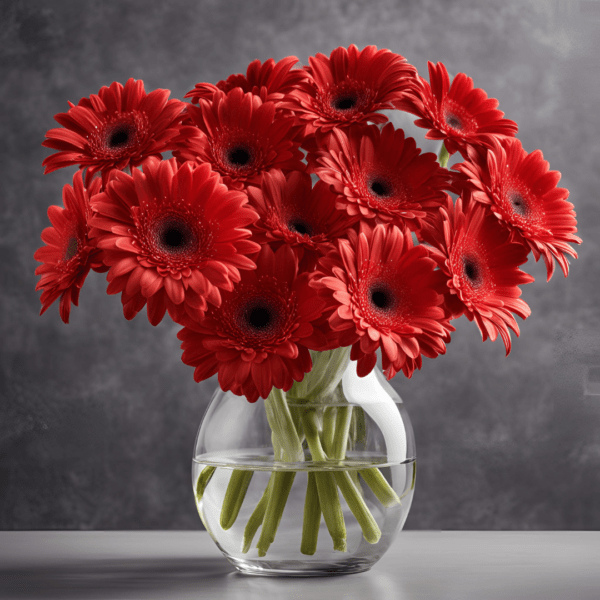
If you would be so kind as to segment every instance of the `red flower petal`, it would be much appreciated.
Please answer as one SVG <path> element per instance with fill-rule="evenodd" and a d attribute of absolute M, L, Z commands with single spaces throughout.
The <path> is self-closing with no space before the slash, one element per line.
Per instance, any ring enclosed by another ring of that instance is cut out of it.
<path fill-rule="evenodd" d="M 71 304 L 77 305 L 80 290 L 91 268 L 100 269 L 102 265 L 102 253 L 90 239 L 88 221 L 90 213 L 90 198 L 99 192 L 101 183 L 98 179 L 91 184 L 89 190 L 84 189 L 81 172 L 77 172 L 73 178 L 73 187 L 66 185 L 63 189 L 63 207 L 51 206 L 48 210 L 48 216 L 53 226 L 45 229 L 41 236 L 46 245 L 35 252 L 34 258 L 43 264 L 37 267 L 36 274 L 41 276 L 35 290 L 43 290 L 41 297 L 42 307 L 40 315 L 44 313 L 54 301 L 60 298 L 59 312 L 62 320 L 68 324 Z"/>
<path fill-rule="evenodd" d="M 497 110 L 498 100 L 488 97 L 482 89 L 474 88 L 473 80 L 462 73 L 457 74 L 451 85 L 446 68 L 441 62 L 436 65 L 430 62 L 429 67 L 430 84 L 420 76 L 418 81 L 403 99 L 395 103 L 395 107 L 420 117 L 414 124 L 429 129 L 425 138 L 443 140 L 447 150 L 451 155 L 458 150 L 465 155 L 469 147 L 480 147 L 489 146 L 495 137 L 514 137 L 517 132 L 516 122 L 503 118 L 504 113 Z"/>
<path fill-rule="evenodd" d="M 266 244 L 256 258 L 257 270 L 241 272 L 241 280 L 231 292 L 223 292 L 221 306 L 209 306 L 205 315 L 192 328 L 188 323 L 178 335 L 182 342 L 183 363 L 196 367 L 196 377 L 200 376 L 198 368 L 208 352 L 215 352 L 220 383 L 237 394 L 245 395 L 249 401 L 255 401 L 259 396 L 267 397 L 274 385 L 287 391 L 295 380 L 299 382 L 312 366 L 307 348 L 320 349 L 314 345 L 312 322 L 321 317 L 322 300 L 315 300 L 314 292 L 309 286 L 309 274 L 298 274 L 297 258 L 289 247 L 283 246 L 275 252 Z M 248 366 L 240 369 L 242 362 Z"/>
<path fill-rule="evenodd" d="M 150 156 L 160 157 L 161 153 L 174 148 L 170 140 L 178 133 L 177 123 L 181 120 L 181 114 L 185 105 L 179 100 L 168 100 L 169 90 L 156 90 L 147 96 L 142 82 L 129 79 L 124 87 L 119 83 L 113 83 L 110 88 L 104 87 L 96 95 L 81 99 L 77 106 L 72 106 L 68 112 L 55 115 L 55 119 L 65 129 L 49 129 L 42 145 L 59 151 L 44 160 L 45 174 L 66 166 L 75 164 L 88 169 L 86 177 L 90 180 L 93 174 L 100 171 L 105 175 L 113 168 L 123 169 L 127 166 L 137 166 Z"/>
<path fill-rule="evenodd" d="M 99 247 L 104 248 L 106 264 L 110 266 L 108 277 L 110 293 L 123 292 L 123 305 L 130 318 L 145 305 L 141 298 L 148 300 L 158 293 L 161 297 L 148 306 L 148 315 L 153 324 L 159 322 L 167 310 L 180 319 L 185 311 L 195 316 L 206 308 L 206 302 L 220 303 L 220 289 L 231 289 L 234 282 L 239 280 L 239 269 L 254 269 L 255 263 L 239 253 L 257 252 L 259 245 L 249 240 L 250 231 L 243 226 L 253 222 L 258 216 L 248 205 L 245 194 L 228 190 L 208 165 L 178 164 L 174 158 L 168 161 L 152 161 L 144 165 L 143 172 L 134 169 L 133 176 L 121 173 L 112 177 L 105 191 L 95 196 L 93 206 L 96 213 L 90 222 Z M 227 211 L 227 218 L 222 218 L 223 205 Z M 132 297 L 138 298 L 134 304 L 129 303 Z"/>
<path fill-rule="evenodd" d="M 469 151 L 469 159 L 455 167 L 467 179 L 473 199 L 489 207 L 499 220 L 511 231 L 514 241 L 526 244 L 533 253 L 536 261 L 542 256 L 546 264 L 548 281 L 553 276 L 556 260 L 567 277 L 569 269 L 567 255 L 577 258 L 577 254 L 570 244 L 581 244 L 581 239 L 576 235 L 577 223 L 573 205 L 567 201 L 569 191 L 557 186 L 561 173 L 549 170 L 549 164 L 538 149 L 529 155 L 523 148 L 520 141 L 510 139 L 492 143 L 491 148 L 484 152 Z"/>
<path fill-rule="evenodd" d="M 328 131 L 341 126 L 347 126 L 353 123 L 383 123 L 388 119 L 378 111 L 392 108 L 394 102 L 399 101 L 411 85 L 416 73 L 415 69 L 401 56 L 385 49 L 378 50 L 375 46 L 367 46 L 360 52 L 356 46 L 352 45 L 347 48 L 339 47 L 332 52 L 329 58 L 321 54 L 309 58 L 310 67 L 304 67 L 310 78 L 305 82 L 299 83 L 288 102 L 283 102 L 282 106 L 291 109 L 306 125 L 306 135 L 310 135 L 317 131 Z"/>
<path fill-rule="evenodd" d="M 392 225 L 377 225 L 374 229 L 362 221 L 359 235 L 349 236 L 350 240 L 338 240 L 338 249 L 330 252 L 320 265 L 311 283 L 327 303 L 326 311 L 331 328 L 339 337 L 339 345 L 352 344 L 351 358 L 358 361 L 357 368 L 360 377 L 369 373 L 376 363 L 376 349 L 382 348 L 383 366 L 389 379 L 401 368 L 409 378 L 416 367 L 420 367 L 420 342 L 429 350 L 432 334 L 422 331 L 426 329 L 435 332 L 436 350 L 434 355 L 445 352 L 445 342 L 449 340 L 449 332 L 453 330 L 444 311 L 440 309 L 443 299 L 442 295 L 430 290 L 442 287 L 442 277 L 435 264 L 424 247 L 413 247 L 411 236 Z M 353 264 L 352 275 L 344 267 Z M 340 287 L 346 293 L 341 296 Z"/>

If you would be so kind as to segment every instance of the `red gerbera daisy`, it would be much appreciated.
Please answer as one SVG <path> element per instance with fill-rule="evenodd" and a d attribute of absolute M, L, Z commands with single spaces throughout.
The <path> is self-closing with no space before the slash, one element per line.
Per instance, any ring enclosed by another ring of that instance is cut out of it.
<path fill-rule="evenodd" d="M 306 136 L 318 130 L 326 131 L 353 123 L 382 123 L 388 120 L 386 116 L 378 112 L 384 109 L 393 109 L 393 103 L 399 101 L 412 83 L 416 75 L 416 69 L 406 62 L 405 58 L 386 49 L 377 50 L 376 46 L 367 46 L 361 51 L 353 44 L 348 49 L 341 47 L 334 50 L 328 58 L 321 53 L 309 58 L 310 66 L 305 68 L 311 78 L 299 84 L 289 100 L 282 105 L 291 109 L 306 123 Z"/>
<path fill-rule="evenodd" d="M 337 206 L 351 215 L 404 223 L 412 229 L 418 229 L 430 213 L 436 212 L 444 200 L 446 188 L 450 179 L 449 172 L 439 166 L 435 153 L 422 154 L 413 138 L 405 138 L 403 130 L 395 130 L 390 122 L 381 130 L 375 125 L 353 127 L 345 132 L 334 130 L 318 153 L 309 155 L 309 162 L 313 171 L 324 181 L 330 184 L 338 196 Z"/>
<path fill-rule="evenodd" d="M 54 119 L 63 127 L 49 130 L 42 145 L 59 151 L 43 160 L 46 173 L 75 164 L 88 169 L 86 176 L 87 181 L 99 170 L 105 175 L 111 169 L 123 169 L 129 166 L 137 166 L 150 156 L 160 157 L 162 152 L 172 149 L 171 140 L 178 134 L 177 123 L 185 106 L 184 102 L 174 99 L 168 100 L 169 90 L 158 89 L 146 95 L 142 80 L 129 79 L 125 85 L 115 82 L 109 87 L 102 87 L 98 94 L 80 100 L 77 106 L 70 103 L 69 112 L 56 114 Z"/>
<path fill-rule="evenodd" d="M 60 297 L 59 311 L 62 321 L 68 324 L 71 304 L 77 306 L 81 288 L 91 268 L 97 271 L 105 270 L 101 257 L 101 253 L 90 240 L 88 236 L 88 219 L 91 211 L 89 198 L 98 193 L 101 187 L 101 180 L 93 180 L 88 191 L 84 188 L 81 172 L 77 171 L 73 179 L 73 187 L 65 185 L 63 189 L 63 208 L 56 206 L 49 207 L 48 216 L 53 226 L 43 230 L 41 237 L 46 245 L 37 250 L 34 255 L 35 260 L 44 263 L 35 270 L 36 275 L 42 275 L 35 290 L 43 290 L 41 297 L 42 308 L 40 314 L 44 313 L 52 303 Z"/>
<path fill-rule="evenodd" d="M 196 166 L 186 162 L 179 168 L 175 159 L 167 161 L 150 160 L 143 166 L 143 173 L 136 168 L 131 176 L 122 172 L 115 172 L 105 192 L 93 198 L 92 235 L 98 238 L 97 245 L 104 250 L 105 263 L 110 266 L 108 294 L 122 293 L 125 318 L 132 319 L 146 304 L 149 321 L 154 325 L 159 324 L 167 310 L 175 320 L 185 312 L 195 315 L 207 309 L 207 301 L 217 306 L 221 302 L 220 290 L 230 290 L 240 278 L 239 269 L 253 269 L 256 265 L 244 255 L 258 251 L 259 245 L 247 239 L 252 234 L 246 227 L 256 220 L 257 214 L 248 206 L 246 194 L 228 190 L 207 164 Z"/>
<path fill-rule="evenodd" d="M 310 324 L 320 317 L 324 304 L 308 285 L 310 275 L 306 273 L 298 274 L 297 259 L 289 246 L 283 246 L 275 252 L 266 244 L 258 255 L 256 271 L 245 272 L 233 291 L 223 293 L 223 301 L 219 307 L 209 307 L 200 323 L 186 322 L 186 326 L 177 336 L 182 340 L 183 362 L 195 368 L 194 379 L 201 381 L 217 373 L 220 386 L 224 391 L 230 390 L 239 395 L 245 395 L 250 402 L 255 402 L 259 396 L 267 398 L 273 386 L 288 391 L 295 381 L 301 381 L 312 365 L 309 349 L 320 349 L 325 343 L 324 335 Z"/>
<path fill-rule="evenodd" d="M 263 102 L 269 101 L 276 102 L 280 101 L 303 81 L 307 78 L 307 73 L 302 69 L 291 69 L 298 62 L 298 58 L 294 56 L 289 56 L 277 62 L 271 58 L 261 64 L 260 60 L 255 60 L 248 65 L 246 75 L 240 74 L 231 75 L 225 80 L 220 81 L 215 85 L 208 83 L 197 83 L 194 89 L 186 94 L 184 98 L 191 98 L 192 104 L 198 104 L 200 99 L 212 100 L 215 92 L 219 90 L 227 93 L 238 86 L 245 93 L 249 92 L 260 97 Z"/>
<path fill-rule="evenodd" d="M 534 282 L 534 277 L 520 270 L 519 266 L 527 261 L 528 250 L 525 245 L 511 241 L 510 234 L 484 206 L 472 200 L 463 211 L 463 200 L 459 198 L 455 207 L 448 196 L 446 207 L 441 210 L 437 226 L 427 230 L 427 239 L 439 252 L 437 262 L 445 276 L 450 293 L 449 306 L 455 318 L 464 313 L 470 321 L 475 320 L 481 332 L 484 341 L 489 338 L 493 341 L 500 335 L 504 342 L 507 356 L 511 348 L 509 328 L 519 335 L 519 327 L 512 314 L 516 314 L 525 320 L 531 313 L 529 306 L 520 298 L 521 292 L 519 285 Z"/>
<path fill-rule="evenodd" d="M 255 225 L 259 233 L 256 241 L 287 243 L 299 252 L 304 268 L 309 269 L 315 265 L 318 257 L 333 249 L 333 240 L 342 235 L 357 220 L 349 217 L 347 213 L 336 209 L 336 194 L 332 193 L 326 183 L 318 181 L 313 189 L 310 174 L 299 172 L 292 172 L 286 176 L 280 171 L 276 170 L 264 176 L 261 189 L 253 187 L 248 188 L 248 195 L 251 203 L 258 213 L 260 218 Z"/>
<path fill-rule="evenodd" d="M 212 102 L 201 101 L 199 106 L 188 105 L 189 115 L 198 127 L 182 127 L 176 156 L 184 159 L 210 163 L 213 169 L 222 175 L 224 183 L 232 189 L 241 189 L 250 184 L 260 186 L 262 174 L 276 168 L 286 171 L 305 169 L 299 149 L 300 142 L 295 140 L 295 119 L 276 116 L 274 102 L 263 103 L 259 97 L 243 91 L 237 87 L 226 94 L 220 91 L 215 92 Z"/>
<path fill-rule="evenodd" d="M 567 255 L 577 258 L 577 253 L 568 243 L 580 244 L 582 240 L 577 235 L 577 223 L 573 205 L 567 201 L 569 194 L 567 189 L 556 187 L 562 175 L 557 171 L 549 171 L 549 163 L 543 159 L 542 151 L 537 150 L 530 154 L 523 149 L 520 140 L 512 139 L 493 143 L 491 149 L 486 152 L 469 152 L 469 160 L 455 167 L 463 174 L 474 188 L 472 195 L 475 200 L 489 206 L 498 219 L 511 230 L 516 241 L 524 242 L 532 251 L 537 262 L 542 255 L 547 269 L 547 281 L 554 273 L 556 259 L 566 277 L 569 270 Z"/>
<path fill-rule="evenodd" d="M 488 98 L 484 90 L 474 87 L 472 79 L 463 73 L 456 74 L 451 84 L 446 68 L 442 63 L 435 64 L 428 62 L 430 83 L 421 77 L 418 82 L 406 97 L 395 103 L 396 108 L 406 111 L 419 117 L 414 124 L 427 129 L 426 139 L 443 140 L 449 154 L 454 154 L 457 150 L 464 154 L 469 146 L 488 146 L 494 137 L 514 137 L 519 129 L 514 121 L 502 118 L 505 114 L 497 109 L 498 101 L 493 98 Z"/>
<path fill-rule="evenodd" d="M 390 224 L 380 224 L 372 228 L 366 222 L 361 222 L 359 234 L 350 229 L 347 239 L 338 239 L 338 249 L 333 251 L 320 261 L 320 267 L 311 284 L 326 298 L 329 323 L 341 346 L 352 345 L 351 359 L 356 360 L 358 376 L 366 376 L 375 366 L 377 359 L 376 351 L 381 347 L 384 372 L 389 380 L 401 369 L 408 378 L 422 363 L 422 355 L 433 358 L 445 353 L 451 327 L 443 306 L 443 277 L 425 246 L 413 247 L 411 235 Z"/>

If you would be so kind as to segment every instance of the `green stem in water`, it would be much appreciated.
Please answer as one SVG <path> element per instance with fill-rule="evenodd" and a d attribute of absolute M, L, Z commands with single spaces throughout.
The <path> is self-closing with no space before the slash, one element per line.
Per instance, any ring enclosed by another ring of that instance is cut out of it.
<path fill-rule="evenodd" d="M 263 525 L 258 544 L 259 556 L 264 556 L 273 541 L 283 513 L 295 474 L 294 472 L 272 473 L 269 483 L 248 522 L 244 533 L 243 552 L 248 551 L 258 527 Z M 272 432 L 271 437 L 276 461 L 299 462 L 304 461 L 304 452 L 299 434 L 301 430 L 299 413 L 297 409 L 289 407 L 284 393 L 279 389 L 274 387 L 265 402 L 265 409 L 268 422 Z"/>
<path fill-rule="evenodd" d="M 320 505 L 326 525 L 333 541 L 334 550 L 343 552 L 347 551 L 346 536 L 346 529 L 334 475 L 330 472 L 316 472 L 315 477 Z M 315 409 L 306 409 L 302 415 L 302 421 L 306 438 L 313 461 L 325 462 L 327 457 L 322 447 L 317 424 L 317 415 Z"/>
<path fill-rule="evenodd" d="M 309 472 L 307 488 L 304 509 L 304 514 L 301 547 L 301 553 L 307 555 L 312 555 L 316 552 L 318 536 L 322 512 L 319 499 L 315 473 Z"/>
<path fill-rule="evenodd" d="M 270 490 L 272 485 L 272 481 L 274 477 L 274 473 L 272 473 L 267 486 L 261 498 L 249 519 L 244 531 L 243 544 L 242 553 L 247 553 L 251 547 L 252 541 L 258 529 L 263 522 L 270 495 Z"/>
<path fill-rule="evenodd" d="M 383 505 L 387 507 L 400 503 L 400 499 L 378 468 L 372 468 L 359 471 L 368 485 Z M 349 432 L 352 424 L 359 429 L 364 427 L 364 413 L 362 410 L 346 415 L 339 415 L 338 417 L 342 422 L 335 427 L 347 427 Z M 337 454 L 342 460 L 346 454 L 341 452 L 342 448 L 339 446 L 341 438 L 336 436 L 338 444 L 336 450 Z M 352 472 L 354 484 L 361 492 L 360 483 L 356 472 Z M 355 433 L 357 437 L 360 435 L 355 429 Z"/>
<path fill-rule="evenodd" d="M 233 470 L 225 495 L 220 514 L 220 524 L 223 529 L 227 530 L 232 527 L 236 520 L 246 494 L 249 485 L 253 475 L 253 471 L 247 470 Z"/>
<path fill-rule="evenodd" d="M 355 486 L 362 497 L 364 498 L 364 494 L 361 483 L 360 482 L 358 471 L 354 470 L 350 470 L 350 475 L 353 481 Z"/>
<path fill-rule="evenodd" d="M 324 519 L 333 542 L 333 549 L 342 552 L 347 552 L 346 533 L 346 529 L 334 475 L 332 472 L 316 472 L 315 476 L 319 500 Z"/>
<path fill-rule="evenodd" d="M 400 499 L 378 468 L 373 468 L 358 471 L 378 499 L 384 506 L 389 507 L 401 503 Z"/>
<path fill-rule="evenodd" d="M 373 544 L 378 542 L 381 536 L 381 532 L 374 518 L 368 508 L 351 475 L 348 471 L 335 471 L 335 480 L 350 509 L 360 525 L 367 542 Z M 352 416 L 352 406 L 347 406 L 338 407 L 335 424 L 335 436 L 331 454 L 331 458 L 341 461 L 345 459 L 347 442 Z"/>
<path fill-rule="evenodd" d="M 212 466 L 206 466 L 199 475 L 196 486 L 196 502 L 199 503 L 210 480 L 212 476 L 216 469 L 216 467 Z"/>
<path fill-rule="evenodd" d="M 443 142 L 438 156 L 438 161 L 441 167 L 446 168 L 449 160 L 450 155 L 448 152 L 444 143 Z"/>
<path fill-rule="evenodd" d="M 366 541 L 371 544 L 377 543 L 381 536 L 381 531 L 362 497 L 356 488 L 348 471 L 335 471 L 335 479 L 350 509 L 356 518 L 361 528 Z"/>
<path fill-rule="evenodd" d="M 274 540 L 296 473 L 293 471 L 280 471 L 272 473 L 272 481 L 268 487 L 269 493 L 269 497 L 263 522 L 260 536 L 257 545 L 259 557 L 264 557 Z"/>

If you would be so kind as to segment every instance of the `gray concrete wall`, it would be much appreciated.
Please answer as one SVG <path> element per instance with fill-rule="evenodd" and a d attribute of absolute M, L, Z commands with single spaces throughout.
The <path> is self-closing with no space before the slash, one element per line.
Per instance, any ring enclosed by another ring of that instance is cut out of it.
<path fill-rule="evenodd" d="M 194 384 L 191 369 L 181 363 L 175 326 L 166 321 L 153 329 L 142 314 L 131 323 L 123 319 L 119 298 L 106 296 L 104 275 L 89 276 L 68 327 L 61 323 L 56 306 L 40 317 L 33 258 L 49 205 L 60 203 L 61 188 L 73 175 L 65 169 L 43 177 L 41 162 L 50 152 L 40 147 L 46 130 L 54 126 L 53 115 L 115 80 L 142 78 L 148 90 L 167 87 L 180 99 L 197 81 L 215 81 L 245 69 L 249 61 L 296 54 L 303 63 L 314 52 L 328 53 L 337 46 L 376 44 L 402 54 L 425 75 L 427 61 L 444 61 L 451 73 L 464 71 L 501 104 L 500 108 L 520 125 L 519 136 L 528 152 L 540 147 L 553 168 L 561 171 L 578 214 L 584 245 L 567 281 L 559 274 L 547 285 L 543 264 L 526 265 L 537 280 L 523 292 L 533 311 L 507 359 L 501 344 L 483 343 L 474 324 L 460 320 L 446 356 L 430 361 L 409 381 L 397 376 L 393 384 L 405 400 L 414 424 L 420 465 L 414 504 L 406 526 L 415 529 L 600 529 L 600 397 L 587 382 L 600 366 L 600 252 L 600 141 L 600 2 L 580 0 L 491 2 L 470 0 L 268 1 L 153 0 L 32 2 L 3 0 L 0 8 L 0 273 L 0 529 L 184 529 L 201 527 L 190 491 L 190 459 L 196 430 L 217 381 Z"/>

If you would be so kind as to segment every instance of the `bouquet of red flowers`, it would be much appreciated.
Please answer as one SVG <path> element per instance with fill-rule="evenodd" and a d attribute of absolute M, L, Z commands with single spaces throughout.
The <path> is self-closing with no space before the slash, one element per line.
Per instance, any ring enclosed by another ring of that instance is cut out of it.
<path fill-rule="evenodd" d="M 308 408 L 313 400 L 336 391 L 322 384 L 325 373 L 335 388 L 350 358 L 360 379 L 371 374 L 379 356 L 387 380 L 401 371 L 409 378 L 426 358 L 444 354 L 453 329 L 451 322 L 463 315 L 476 323 L 484 340 L 501 337 L 508 355 L 511 345 L 510 330 L 519 335 L 515 314 L 524 319 L 531 314 L 519 287 L 534 280 L 520 269 L 530 255 L 544 260 L 549 281 L 557 263 L 566 277 L 578 242 L 575 214 L 566 189 L 558 187 L 560 173 L 550 170 L 540 151 L 526 152 L 516 137 L 517 126 L 462 72 L 451 80 L 443 63 L 429 64 L 429 82 L 400 55 L 370 45 L 361 51 L 352 46 L 309 58 L 309 65 L 296 69 L 297 57 L 251 62 L 245 75 L 233 75 L 217 84 L 199 83 L 186 95 L 190 104 L 169 98 L 168 89 L 146 93 L 142 82 L 113 83 L 54 117 L 61 127 L 49 130 L 43 145 L 56 151 L 45 159 L 46 173 L 75 164 L 79 169 L 63 193 L 64 207 L 49 207 L 51 226 L 41 233 L 45 245 L 36 252 L 43 313 L 57 299 L 65 323 L 90 270 L 107 273 L 108 294 L 121 294 L 124 316 L 130 320 L 145 308 L 150 323 L 156 325 L 167 315 L 181 326 L 182 358 L 198 382 L 217 374 L 220 387 L 253 402 L 264 397 L 277 459 L 287 461 L 343 459 L 350 417 L 321 423 Z M 371 544 L 378 540 L 377 526 L 363 510 L 358 477 L 332 477 L 318 475 L 313 501 L 320 506 L 337 550 L 345 550 L 345 536 L 336 514 L 337 487 L 342 492 Z M 285 472 L 265 493 L 259 554 L 266 554 L 286 502 Z M 415 140 L 393 126 L 382 111 L 394 109 L 412 113 L 428 139 L 441 141 L 439 156 L 421 152 Z M 382 502 L 400 501 L 376 468 L 365 470 L 364 480 Z M 231 489 L 247 487 L 244 471 L 232 471 Z M 197 482 L 199 498 L 215 469 L 207 466 Z M 225 527 L 235 519 L 235 508 L 224 503 L 221 522 Z M 300 415 L 288 408 L 285 395 L 308 405 Z M 314 527 L 307 529 L 303 553 L 315 552 L 310 540 Z M 458 152 L 463 160 L 448 170 L 448 157 Z"/>

